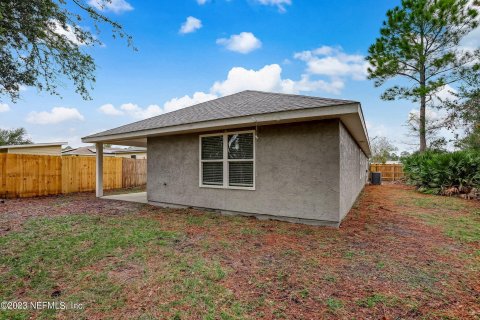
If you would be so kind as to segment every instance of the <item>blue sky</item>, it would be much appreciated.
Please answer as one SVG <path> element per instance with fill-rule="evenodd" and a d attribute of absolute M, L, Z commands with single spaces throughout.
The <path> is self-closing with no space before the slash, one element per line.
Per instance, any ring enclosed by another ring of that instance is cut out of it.
<path fill-rule="evenodd" d="M 386 102 L 379 99 L 383 88 L 374 88 L 373 82 L 366 79 L 364 57 L 377 35 L 386 11 L 400 2 L 395 0 L 329 1 L 283 0 L 216 0 L 152 1 L 114 0 L 110 6 L 103 8 L 105 14 L 122 24 L 127 32 L 133 36 L 137 52 L 127 47 L 125 41 L 111 39 L 107 29 L 99 36 L 105 46 L 85 49 L 92 54 L 97 64 L 95 89 L 91 92 L 93 100 L 84 102 L 74 91 L 73 84 L 66 82 L 61 90 L 62 98 L 38 92 L 33 87 L 22 91 L 22 99 L 15 104 L 2 97 L 0 124 L 1 128 L 25 127 L 35 142 L 68 141 L 71 146 L 80 146 L 80 137 L 216 97 L 247 89 L 253 89 L 357 100 L 361 102 L 371 137 L 381 134 L 389 137 L 403 149 L 407 149 L 404 124 L 410 111 L 416 107 L 408 101 Z M 98 0 L 90 0 L 92 5 Z"/>

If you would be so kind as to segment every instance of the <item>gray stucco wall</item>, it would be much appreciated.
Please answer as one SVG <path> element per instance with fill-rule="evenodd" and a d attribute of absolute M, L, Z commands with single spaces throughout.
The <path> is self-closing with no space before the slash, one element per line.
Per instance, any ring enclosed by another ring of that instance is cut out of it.
<path fill-rule="evenodd" d="M 199 187 L 199 134 L 190 134 L 148 138 L 148 180 L 147 185 L 148 199 L 151 203 L 170 204 L 217 209 L 227 211 L 292 218 L 309 219 L 338 223 L 340 219 L 339 212 L 345 209 L 354 197 L 351 193 L 357 190 L 347 190 L 349 199 L 341 208 L 340 193 L 340 150 L 339 131 L 341 127 L 339 120 L 328 120 L 282 125 L 275 125 L 259 127 L 257 132 L 256 149 L 256 191 L 206 188 Z M 358 169 L 355 176 L 358 178 Z M 350 164 L 345 165 L 350 168 Z"/>
<path fill-rule="evenodd" d="M 341 122 L 339 127 L 340 155 L 340 220 L 344 218 L 351 208 L 360 193 L 364 187 L 367 180 L 367 174 L 368 159 Z"/>

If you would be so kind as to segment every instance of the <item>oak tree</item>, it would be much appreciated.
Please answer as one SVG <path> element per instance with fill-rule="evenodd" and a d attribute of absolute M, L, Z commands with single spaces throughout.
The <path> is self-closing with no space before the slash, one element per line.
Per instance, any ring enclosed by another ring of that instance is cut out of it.
<path fill-rule="evenodd" d="M 17 100 L 22 87 L 31 86 L 54 95 L 59 95 L 58 87 L 63 85 L 63 80 L 67 79 L 73 82 L 76 91 L 85 99 L 90 99 L 89 91 L 95 80 L 95 61 L 86 49 L 94 46 L 98 46 L 102 44 L 98 37 L 101 25 L 107 25 L 113 37 L 126 38 L 130 46 L 133 39 L 124 30 L 121 25 L 105 15 L 102 10 L 111 0 L 98 0 L 97 5 L 93 6 L 84 0 L 1 0 L 0 5 L 0 96 L 6 95 L 13 101 Z"/>
<path fill-rule="evenodd" d="M 18 145 L 29 144 L 34 143 L 27 137 L 27 133 L 25 129 L 26 128 L 17 128 L 15 129 L 0 129 L 0 146 L 7 145 Z"/>

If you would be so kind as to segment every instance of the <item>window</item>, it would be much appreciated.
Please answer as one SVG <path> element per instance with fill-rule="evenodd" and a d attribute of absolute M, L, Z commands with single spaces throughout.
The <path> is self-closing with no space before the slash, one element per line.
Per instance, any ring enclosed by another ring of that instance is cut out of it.
<path fill-rule="evenodd" d="M 210 136 L 206 137 L 202 137 L 201 141 L 201 146 L 202 176 L 203 177 L 202 184 L 205 185 L 223 186 L 223 136 Z"/>
<path fill-rule="evenodd" d="M 254 144 L 255 140 L 253 131 L 245 131 L 243 132 L 235 132 L 200 136 L 200 186 L 206 187 L 210 187 L 254 190 L 254 175 L 255 171 L 254 162 L 255 156 L 254 149 Z"/>
<path fill-rule="evenodd" d="M 131 159 L 136 159 L 136 155 L 131 155 Z"/>

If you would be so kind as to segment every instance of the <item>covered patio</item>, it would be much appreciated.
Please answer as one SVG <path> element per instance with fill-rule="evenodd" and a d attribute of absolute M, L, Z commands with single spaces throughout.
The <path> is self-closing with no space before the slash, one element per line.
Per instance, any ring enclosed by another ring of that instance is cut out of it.
<path fill-rule="evenodd" d="M 117 145 L 131 147 L 147 147 L 147 141 L 146 136 L 145 138 L 124 140 L 120 139 L 112 140 L 106 140 L 101 142 L 91 141 L 95 143 L 96 155 L 96 197 L 104 197 L 104 191 L 103 176 L 104 168 L 103 164 L 104 154 L 104 144 Z M 130 199 L 130 193 L 125 193 L 126 199 Z M 104 198 L 112 197 L 116 197 L 121 195 L 117 195 L 113 196 L 107 196 Z M 139 192 L 145 194 L 145 204 L 146 202 L 146 192 Z M 114 199 L 117 200 L 132 201 L 134 200 Z M 144 202 L 142 201 L 133 201 L 136 202 Z"/>
<path fill-rule="evenodd" d="M 110 195 L 101 197 L 102 199 L 123 201 L 141 203 L 148 203 L 147 198 L 147 192 L 135 192 L 133 193 L 120 194 L 114 195 Z"/>

